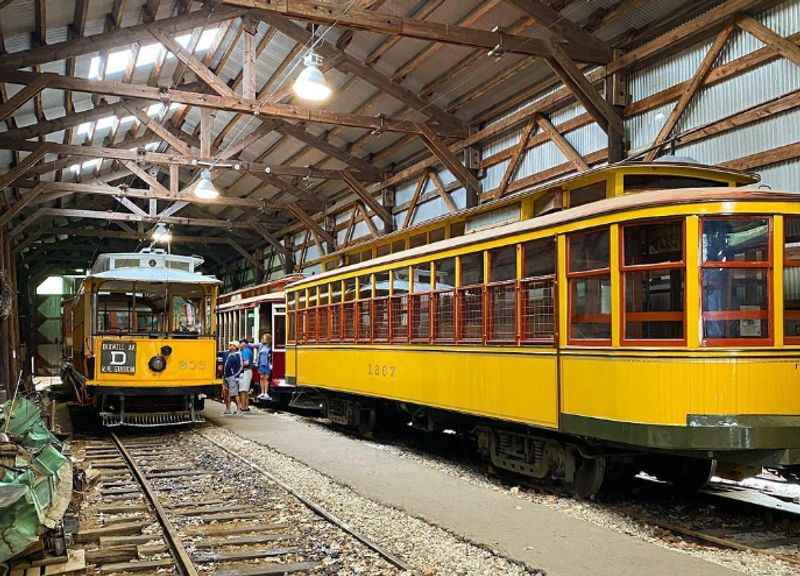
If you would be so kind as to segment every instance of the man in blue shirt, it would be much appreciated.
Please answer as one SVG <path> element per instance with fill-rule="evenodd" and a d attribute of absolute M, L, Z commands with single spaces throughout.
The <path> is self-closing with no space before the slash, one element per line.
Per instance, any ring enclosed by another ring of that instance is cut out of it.
<path fill-rule="evenodd" d="M 224 415 L 232 415 L 230 407 L 231 398 L 233 398 L 235 404 L 240 410 L 238 392 L 239 394 L 239 378 L 242 372 L 242 355 L 236 342 L 233 341 L 228 344 L 228 352 L 225 358 L 223 373 L 224 380 L 227 387 L 228 393 L 225 398 L 226 408 Z"/>
<path fill-rule="evenodd" d="M 249 394 L 252 381 L 254 361 L 254 353 L 246 338 L 242 338 L 239 343 L 239 348 L 242 359 L 242 370 L 239 376 L 238 381 L 239 409 L 243 412 L 249 411 Z"/>

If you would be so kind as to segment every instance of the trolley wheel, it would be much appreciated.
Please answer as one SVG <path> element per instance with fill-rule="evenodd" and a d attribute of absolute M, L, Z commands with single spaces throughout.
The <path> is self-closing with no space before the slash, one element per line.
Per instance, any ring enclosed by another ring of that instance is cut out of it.
<path fill-rule="evenodd" d="M 370 408 L 361 408 L 360 410 L 358 422 L 358 434 L 364 438 L 373 439 L 376 425 L 376 413 L 374 409 Z"/>
<path fill-rule="evenodd" d="M 669 479 L 675 488 L 681 492 L 686 494 L 690 494 L 698 491 L 706 485 L 714 474 L 716 470 L 716 460 L 709 459 L 681 458 L 671 473 Z"/>
<path fill-rule="evenodd" d="M 575 471 L 573 489 L 576 495 L 582 499 L 588 499 L 596 495 L 601 488 L 606 475 L 606 461 L 605 457 L 598 457 L 596 458 L 581 458 L 578 466 Z"/>

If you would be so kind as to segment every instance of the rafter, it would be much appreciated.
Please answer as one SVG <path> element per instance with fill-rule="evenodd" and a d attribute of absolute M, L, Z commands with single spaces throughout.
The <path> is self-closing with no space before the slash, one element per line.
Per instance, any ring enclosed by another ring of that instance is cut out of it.
<path fill-rule="evenodd" d="M 555 144 L 565 157 L 569 161 L 575 166 L 576 170 L 581 171 L 588 170 L 589 167 L 585 160 L 556 128 L 552 124 L 548 118 L 543 115 L 537 115 L 536 120 L 538 125 L 548 136 L 551 141 Z"/>
<path fill-rule="evenodd" d="M 61 208 L 44 208 L 41 215 L 71 218 L 80 218 L 112 221 L 154 223 L 161 222 L 165 224 L 228 229 L 251 229 L 248 223 L 225 220 L 181 217 L 173 216 L 169 217 L 145 216 L 129 213 L 83 209 Z"/>
<path fill-rule="evenodd" d="M 550 53 L 546 43 L 539 39 L 477 29 L 422 21 L 398 16 L 355 9 L 348 5 L 329 2 L 317 2 L 302 0 L 288 0 L 278 3 L 268 0 L 222 0 L 226 4 L 258 9 L 268 13 L 276 13 L 286 17 L 363 30 L 449 44 L 484 48 L 489 50 L 499 45 L 505 52 L 534 56 L 544 56 Z M 607 55 L 589 46 L 567 44 L 566 49 L 570 56 L 579 61 L 598 63 L 605 63 L 609 59 Z"/>
<path fill-rule="evenodd" d="M 468 195 L 470 194 L 479 195 L 481 191 L 480 183 L 474 173 L 467 168 L 455 155 L 445 143 L 425 124 L 420 123 L 418 126 L 419 131 L 427 147 L 467 190 Z"/>
<path fill-rule="evenodd" d="M 767 45 L 772 47 L 785 58 L 791 61 L 797 65 L 800 65 L 800 49 L 797 45 L 776 33 L 759 22 L 752 17 L 743 15 L 736 18 L 736 25 L 743 30 L 754 36 Z"/>
<path fill-rule="evenodd" d="M 371 195 L 349 170 L 343 170 L 342 175 L 343 179 L 352 192 L 367 206 L 378 215 L 384 225 L 384 232 L 388 232 L 392 230 L 394 223 L 393 216 L 390 211 L 385 208 L 375 197 Z"/>
<path fill-rule="evenodd" d="M 655 138 L 653 146 L 643 159 L 648 162 L 653 161 L 658 155 L 662 145 L 676 126 L 690 103 L 704 83 L 714 64 L 727 43 L 734 29 L 733 22 L 729 22 L 718 34 L 691 79 L 687 89 L 682 92 L 681 96 Z"/>
<path fill-rule="evenodd" d="M 276 117 L 285 119 L 328 124 L 337 124 L 372 130 L 381 130 L 412 133 L 417 131 L 415 124 L 409 121 L 352 114 L 277 104 L 263 103 L 256 104 L 244 100 L 235 95 L 226 97 L 174 89 L 162 89 L 155 87 L 128 84 L 116 81 L 89 80 L 52 75 L 45 75 L 50 78 L 50 88 L 103 94 L 125 98 L 142 98 L 156 102 L 175 102 L 200 107 Z M 3 73 L 6 81 L 28 85 L 44 75 L 16 70 Z M 436 125 L 436 132 L 445 137 L 457 137 L 465 135 L 461 130 Z"/>
<path fill-rule="evenodd" d="M 49 81 L 48 77 L 43 77 L 24 87 L 12 97 L 0 105 L 0 120 L 4 120 L 10 116 L 29 100 L 39 94 L 48 85 Z"/>
<path fill-rule="evenodd" d="M 529 140 L 534 131 L 536 124 L 536 119 L 531 119 L 524 127 L 521 132 L 518 142 L 514 149 L 511 157 L 508 161 L 504 174 L 500 183 L 493 194 L 493 198 L 501 198 L 505 193 L 509 184 L 515 175 L 527 146 Z"/>
<path fill-rule="evenodd" d="M 611 59 L 611 53 L 608 45 L 601 41 L 591 34 L 582 29 L 567 18 L 540 0 L 507 0 L 536 21 L 538 25 L 542 27 L 549 32 L 566 41 L 579 45 L 590 46 L 594 48 L 600 53 L 606 54 L 607 60 Z"/>

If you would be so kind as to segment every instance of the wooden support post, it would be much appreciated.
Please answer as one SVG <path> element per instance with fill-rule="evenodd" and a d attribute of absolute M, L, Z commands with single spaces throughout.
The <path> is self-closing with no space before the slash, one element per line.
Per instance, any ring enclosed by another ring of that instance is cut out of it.
<path fill-rule="evenodd" d="M 608 103 L 616 112 L 619 116 L 624 118 L 624 110 L 628 102 L 627 84 L 624 69 L 619 69 L 606 76 L 605 81 L 605 98 Z M 621 161 L 627 156 L 627 146 L 625 135 L 620 133 L 612 132 L 608 135 L 608 162 L 613 163 Z M 617 48 L 612 51 L 613 60 L 621 57 L 623 52 Z"/>
<path fill-rule="evenodd" d="M 572 162 L 578 171 L 583 171 L 588 170 L 589 166 L 584 159 L 564 137 L 552 124 L 545 116 L 539 115 L 536 119 L 538 126 L 548 135 L 550 139 L 559 149 L 568 161 Z"/>
<path fill-rule="evenodd" d="M 531 119 L 523 128 L 518 142 L 509 161 L 500 184 L 495 191 L 492 197 L 494 199 L 502 197 L 505 194 L 509 184 L 515 175 L 520 162 L 524 154 L 530 137 L 533 132 L 536 125 L 535 119 Z"/>
<path fill-rule="evenodd" d="M 242 25 L 243 29 L 242 40 L 243 61 L 242 78 L 242 97 L 246 100 L 255 100 L 256 96 L 256 71 L 255 62 L 256 56 L 255 35 L 257 32 L 257 21 L 249 17 L 244 17 Z"/>
<path fill-rule="evenodd" d="M 429 177 L 429 172 L 425 172 L 419 177 L 415 191 L 409 203 L 402 226 L 403 229 L 408 228 L 412 221 L 416 210 L 417 204 Z"/>
<path fill-rule="evenodd" d="M 10 116 L 18 109 L 33 97 L 39 94 L 49 83 L 49 78 L 43 77 L 24 87 L 12 97 L 0 105 L 0 121 L 4 120 Z"/>
<path fill-rule="evenodd" d="M 212 154 L 211 148 L 212 142 L 213 118 L 211 109 L 206 108 L 201 108 L 201 126 L 200 133 L 201 149 L 200 156 L 205 159 L 210 159 Z"/>
<path fill-rule="evenodd" d="M 444 202 L 449 212 L 457 212 L 457 206 L 450 195 L 445 188 L 437 172 L 431 171 L 429 175 L 438 193 Z"/>
<path fill-rule="evenodd" d="M 180 189 L 179 166 L 174 164 L 169 166 L 170 184 L 170 193 L 176 195 L 179 193 Z"/>
<path fill-rule="evenodd" d="M 480 195 L 481 189 L 480 184 L 476 176 L 463 164 L 458 159 L 442 139 L 440 139 L 428 125 L 423 123 L 417 123 L 418 129 L 421 136 L 426 145 L 429 149 L 456 178 L 466 189 L 468 193 Z"/>
<path fill-rule="evenodd" d="M 658 154 L 662 145 L 667 139 L 675 127 L 689 104 L 705 81 L 713 66 L 731 35 L 733 30 L 733 22 L 729 22 L 718 34 L 693 76 L 688 87 L 683 93 L 659 132 L 650 151 L 645 155 L 644 160 L 649 162 L 654 160 Z"/>
<path fill-rule="evenodd" d="M 391 232 L 393 228 L 393 217 L 390 211 L 380 204 L 375 197 L 370 194 L 364 187 L 354 176 L 350 170 L 346 169 L 342 171 L 342 177 L 347 185 L 356 195 L 361 201 L 380 217 L 384 225 L 383 228 L 385 233 Z"/>
<path fill-rule="evenodd" d="M 17 165 L 4 174 L 0 176 L 0 192 L 11 185 L 16 181 L 23 176 L 49 152 L 49 144 L 41 144 L 30 154 Z"/>

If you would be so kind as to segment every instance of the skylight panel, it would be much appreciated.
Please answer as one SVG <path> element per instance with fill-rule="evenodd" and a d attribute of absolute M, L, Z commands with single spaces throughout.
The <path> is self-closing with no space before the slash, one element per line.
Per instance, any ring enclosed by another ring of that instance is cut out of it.
<path fill-rule="evenodd" d="M 78 128 L 77 133 L 79 135 L 89 134 L 91 131 L 92 122 L 86 122 L 81 124 L 80 124 Z"/>
<path fill-rule="evenodd" d="M 125 50 L 109 53 L 108 60 L 106 66 L 106 74 L 112 74 L 125 71 L 129 63 L 131 55 L 130 49 L 125 49 Z"/>
<path fill-rule="evenodd" d="M 82 166 L 85 169 L 90 170 L 95 169 L 100 165 L 101 161 L 101 159 L 97 158 L 84 162 Z"/>
<path fill-rule="evenodd" d="M 148 143 L 150 144 L 145 145 L 145 149 L 149 151 L 153 151 L 158 147 L 158 143 L 154 142 Z"/>
<path fill-rule="evenodd" d="M 117 125 L 117 120 L 116 116 L 111 115 L 100 119 L 97 122 L 96 130 L 102 130 L 108 128 L 113 128 Z"/>
<path fill-rule="evenodd" d="M 201 35 L 196 49 L 197 52 L 207 51 L 212 45 L 216 37 L 218 32 L 218 28 L 213 28 L 204 31 Z"/>
<path fill-rule="evenodd" d="M 100 74 L 100 56 L 95 56 L 91 59 L 89 75 L 89 79 L 95 79 L 99 78 Z"/>
<path fill-rule="evenodd" d="M 122 125 L 126 125 L 134 122 L 136 118 L 132 115 L 131 115 L 123 117 L 119 120 L 119 124 Z"/>
<path fill-rule="evenodd" d="M 159 43 L 155 43 L 153 44 L 147 45 L 140 48 L 138 55 L 136 66 L 139 67 L 154 64 L 157 62 L 164 47 Z"/>
<path fill-rule="evenodd" d="M 149 117 L 160 116 L 164 111 L 164 105 L 160 103 L 155 103 L 148 108 L 147 113 Z"/>

